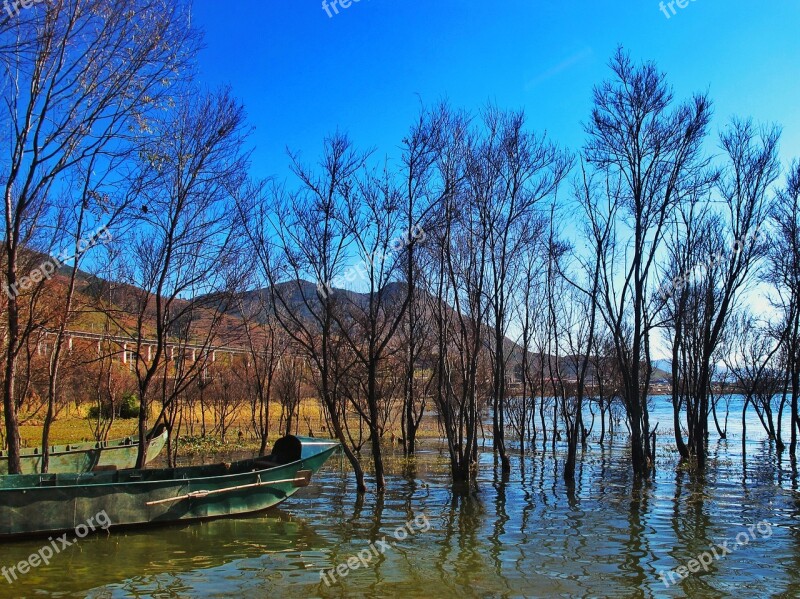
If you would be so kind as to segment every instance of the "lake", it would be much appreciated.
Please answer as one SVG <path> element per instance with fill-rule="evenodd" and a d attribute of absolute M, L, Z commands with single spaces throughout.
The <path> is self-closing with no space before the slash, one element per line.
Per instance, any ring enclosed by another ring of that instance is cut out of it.
<path fill-rule="evenodd" d="M 671 409 L 666 398 L 656 398 L 652 420 L 659 423 L 657 475 L 651 484 L 634 485 L 627 457 L 624 429 L 602 448 L 594 440 L 578 465 L 575 493 L 569 493 L 562 480 L 563 449 L 526 455 L 513 455 L 511 477 L 503 482 L 489 445 L 481 453 L 479 481 L 474 488 L 452 489 L 444 448 L 425 440 L 418 457 L 407 461 L 397 452 L 388 459 L 388 491 L 382 500 L 369 493 L 360 506 L 343 460 L 336 456 L 312 482 L 279 508 L 257 517 L 90 536 L 10 584 L 0 576 L 0 597 L 180 598 L 250 596 L 301 597 L 649 597 L 800 596 L 800 495 L 786 456 L 780 461 L 751 409 L 745 460 L 742 454 L 739 400 L 732 401 L 728 440 L 720 440 L 712 432 L 709 469 L 704 478 L 678 468 L 671 431 Z M 0 546 L 0 565 L 13 565 L 39 549 L 46 540 Z"/>

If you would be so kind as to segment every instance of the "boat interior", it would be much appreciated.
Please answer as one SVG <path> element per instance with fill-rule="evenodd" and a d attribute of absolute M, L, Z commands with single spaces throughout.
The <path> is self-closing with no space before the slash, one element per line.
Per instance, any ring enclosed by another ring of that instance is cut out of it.
<path fill-rule="evenodd" d="M 206 465 L 171 468 L 98 471 L 78 474 L 46 474 L 12 475 L 0 477 L 0 491 L 33 488 L 75 486 L 110 485 L 133 483 L 169 481 L 210 478 L 269 470 L 302 460 L 302 443 L 297 437 L 289 436 L 276 440 L 270 455 L 229 463 L 221 463 Z"/>
<path fill-rule="evenodd" d="M 16 475 L 0 477 L 0 491 L 5 490 L 31 488 L 119 484 L 197 479 L 209 478 L 267 470 L 281 466 L 269 456 L 230 463 L 221 463 L 199 466 L 153 469 L 134 469 L 110 471 L 90 472 L 78 474 L 42 474 Z"/>

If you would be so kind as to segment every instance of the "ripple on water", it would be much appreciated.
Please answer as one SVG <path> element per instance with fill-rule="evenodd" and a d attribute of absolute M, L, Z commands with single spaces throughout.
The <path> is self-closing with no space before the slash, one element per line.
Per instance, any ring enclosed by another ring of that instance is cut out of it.
<path fill-rule="evenodd" d="M 490 449 L 481 452 L 477 487 L 453 491 L 444 451 L 429 441 L 414 461 L 390 452 L 387 457 L 389 489 L 382 500 L 370 495 L 359 506 L 353 483 L 337 458 L 314 481 L 280 509 L 258 517 L 91 538 L 15 583 L 14 596 L 111 597 L 349 596 L 456 597 L 684 597 L 717 597 L 746 592 L 756 596 L 800 596 L 800 498 L 788 464 L 758 432 L 758 421 L 748 423 L 749 437 L 743 457 L 740 430 L 732 419 L 728 440 L 711 439 L 709 469 L 704 478 L 677 468 L 672 437 L 659 434 L 657 473 L 652 483 L 637 484 L 630 473 L 625 438 L 618 436 L 601 448 L 593 438 L 579 464 L 575 488 L 570 492 L 561 478 L 565 448 L 559 443 L 555 455 L 540 446 L 523 457 L 513 454 L 511 474 L 504 482 Z M 683 580 L 671 572 L 740 534 L 759 521 L 769 523 L 770 535 L 751 535 L 746 542 Z M 385 552 L 340 577 L 328 588 L 319 573 L 333 569 L 385 538 L 393 543 Z M 39 548 L 38 543 L 0 546 L 0 563 L 15 563 Z M 400 541 L 393 536 L 397 530 L 424 513 L 426 522 Z M 663 432 L 671 423 L 671 414 L 664 410 L 652 414 Z"/>

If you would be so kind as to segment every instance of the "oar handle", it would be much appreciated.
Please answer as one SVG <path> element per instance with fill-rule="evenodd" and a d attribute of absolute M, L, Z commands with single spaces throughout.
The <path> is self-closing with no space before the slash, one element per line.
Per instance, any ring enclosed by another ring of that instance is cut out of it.
<path fill-rule="evenodd" d="M 145 506 L 150 506 L 164 504 L 191 498 L 204 498 L 210 495 L 220 494 L 245 489 L 280 484 L 293 483 L 295 487 L 304 487 L 309 485 L 312 473 L 311 470 L 298 471 L 295 478 L 271 481 L 260 481 L 260 475 L 258 482 L 254 483 L 227 488 L 214 490 L 201 490 L 190 492 L 184 495 L 155 501 L 146 502 Z"/>

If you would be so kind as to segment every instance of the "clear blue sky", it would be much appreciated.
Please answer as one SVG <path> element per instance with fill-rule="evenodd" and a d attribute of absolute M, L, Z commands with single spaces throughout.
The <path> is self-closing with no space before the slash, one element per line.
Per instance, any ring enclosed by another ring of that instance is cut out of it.
<path fill-rule="evenodd" d="M 655 0 L 584 1 L 507 0 L 498 2 L 471 0 L 362 0 L 330 18 L 318 0 L 241 0 L 229 3 L 195 0 L 195 22 L 205 30 L 206 47 L 199 59 L 200 79 L 208 87 L 227 83 L 246 106 L 254 131 L 254 176 L 286 175 L 286 145 L 312 159 L 318 156 L 324 136 L 338 129 L 347 131 L 358 145 L 393 155 L 422 101 L 429 104 L 445 98 L 458 107 L 476 109 L 490 100 L 504 108 L 524 108 L 534 129 L 547 131 L 558 142 L 576 151 L 583 141 L 582 123 L 589 115 L 592 87 L 609 75 L 607 64 L 617 45 L 622 44 L 637 59 L 652 59 L 668 74 L 678 96 L 708 89 L 715 104 L 716 130 L 732 115 L 751 116 L 760 122 L 778 122 L 784 127 L 782 154 L 785 162 L 800 154 L 800 3 L 796 1 L 686 0 L 689 5 L 667 18 Z"/>

